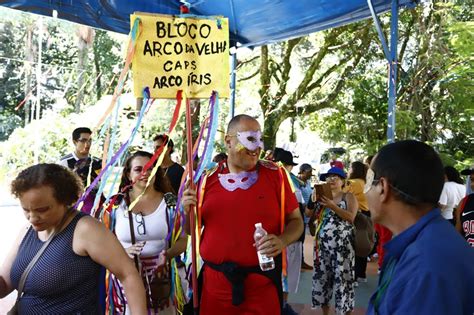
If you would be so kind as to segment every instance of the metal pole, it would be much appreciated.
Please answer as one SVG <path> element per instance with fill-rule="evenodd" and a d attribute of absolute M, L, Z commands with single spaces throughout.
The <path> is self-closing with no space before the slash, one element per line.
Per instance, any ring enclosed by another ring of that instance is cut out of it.
<path fill-rule="evenodd" d="M 235 101 L 236 81 L 236 73 L 237 55 L 237 51 L 236 51 L 232 54 L 231 69 L 231 83 L 230 89 L 231 87 L 230 106 L 230 119 L 232 119 L 235 115 Z"/>
<path fill-rule="evenodd" d="M 372 0 L 367 0 L 368 6 L 374 22 L 379 38 L 381 42 L 384 54 L 386 59 L 389 60 L 390 58 L 389 48 L 382 29 L 381 24 L 376 13 L 372 3 Z"/>
<path fill-rule="evenodd" d="M 391 15 L 390 57 L 389 64 L 389 89 L 388 112 L 388 116 L 387 139 L 389 143 L 396 141 L 395 140 L 395 135 L 396 121 L 395 117 L 396 111 L 397 83 L 397 75 L 398 61 L 397 57 L 398 29 L 398 0 L 392 0 Z"/>
<path fill-rule="evenodd" d="M 398 63 L 397 56 L 398 30 L 398 18 L 399 4 L 398 0 L 392 0 L 391 7 L 391 20 L 390 43 L 390 47 L 389 47 L 382 30 L 381 24 L 373 7 L 372 0 L 367 0 L 368 5 L 383 48 L 384 55 L 389 63 L 388 80 L 388 110 L 387 133 L 387 141 L 390 143 L 395 141 L 395 130 L 396 124 L 395 119 L 397 90 L 397 67 Z"/>

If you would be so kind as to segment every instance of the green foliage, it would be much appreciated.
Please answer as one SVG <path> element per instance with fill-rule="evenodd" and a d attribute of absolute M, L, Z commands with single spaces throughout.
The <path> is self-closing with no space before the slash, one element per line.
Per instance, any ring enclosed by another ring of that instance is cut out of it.
<path fill-rule="evenodd" d="M 438 150 L 447 164 L 464 165 L 474 157 L 474 108 L 472 101 L 474 97 L 473 81 L 474 77 L 474 24 L 467 20 L 470 16 L 465 9 L 465 4 L 459 4 L 449 1 L 444 2 L 436 1 L 432 7 L 419 6 L 415 11 L 405 11 L 400 16 L 400 58 L 398 95 L 396 114 L 396 134 L 398 139 L 417 139 L 428 142 Z M 329 114 L 317 112 L 309 115 L 308 120 L 312 129 L 318 131 L 323 139 L 333 144 L 343 144 L 347 147 L 359 148 L 370 154 L 376 152 L 386 141 L 387 109 L 387 67 L 379 54 L 370 53 L 353 72 L 346 84 L 346 91 L 340 93 Z M 381 51 L 377 42 L 376 48 Z M 373 44 L 369 50 L 373 51 Z"/>
<path fill-rule="evenodd" d="M 96 30 L 93 46 L 94 62 L 95 72 L 97 77 L 96 82 L 96 98 L 99 99 L 105 94 L 109 94 L 113 93 L 113 89 L 117 84 L 118 80 L 119 66 L 122 60 L 120 53 L 120 43 L 113 39 L 108 32 L 101 30 Z"/>
<path fill-rule="evenodd" d="M 0 25 L 0 81 L 0 141 L 7 139 L 14 128 L 20 126 L 22 121 L 29 122 L 30 106 L 35 107 L 38 85 L 41 89 L 41 112 L 51 109 L 68 113 L 73 111 L 75 102 L 80 91 L 84 94 L 83 103 L 88 105 L 95 104 L 104 94 L 112 92 L 116 85 L 121 66 L 122 56 L 121 52 L 124 36 L 120 37 L 104 31 L 96 31 L 95 40 L 87 58 L 94 61 L 87 62 L 84 69 L 77 70 L 78 58 L 78 50 L 76 30 L 78 25 L 60 20 L 42 17 L 42 31 L 43 37 L 41 53 L 41 82 L 37 82 L 38 50 L 39 28 L 38 17 L 17 11 L 0 7 L 0 15 L 2 19 Z M 79 72 L 84 73 L 85 77 L 83 83 L 77 84 Z M 25 99 L 27 100 L 18 111 L 14 108 Z M 30 42 L 28 34 L 30 30 L 32 35 Z M 27 49 L 29 41 L 32 49 Z"/>
<path fill-rule="evenodd" d="M 13 59 L 16 57 L 21 57 L 22 53 L 21 44 L 18 39 L 14 25 L 11 21 L 6 21 L 0 25 L 0 41 L 3 45 L 0 45 L 0 117 L 0 141 L 5 140 L 7 137 L 22 120 L 24 117 L 23 112 L 14 109 L 21 101 L 24 95 L 22 89 L 22 75 L 16 70 L 24 65 L 20 60 Z"/>

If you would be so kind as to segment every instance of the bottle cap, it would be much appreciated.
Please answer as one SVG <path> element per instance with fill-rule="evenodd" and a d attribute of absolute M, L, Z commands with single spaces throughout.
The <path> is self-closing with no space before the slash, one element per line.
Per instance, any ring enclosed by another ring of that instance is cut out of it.
<path fill-rule="evenodd" d="M 261 228 L 262 227 L 262 223 L 256 223 L 255 226 L 257 228 Z"/>

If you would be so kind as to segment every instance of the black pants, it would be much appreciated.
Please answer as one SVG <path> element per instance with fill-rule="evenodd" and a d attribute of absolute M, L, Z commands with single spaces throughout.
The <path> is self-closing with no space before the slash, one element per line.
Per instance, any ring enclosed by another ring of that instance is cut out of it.
<path fill-rule="evenodd" d="M 363 257 L 355 256 L 355 277 L 357 281 L 357 278 L 366 278 L 367 259 L 367 257 Z"/>
<path fill-rule="evenodd" d="M 367 261 L 367 257 L 365 257 L 355 256 L 355 280 L 357 280 L 357 278 L 366 278 Z M 366 211 L 362 211 L 361 213 L 369 217 L 370 217 L 370 212 Z M 377 246 L 374 246 L 374 251 L 376 247 Z"/>

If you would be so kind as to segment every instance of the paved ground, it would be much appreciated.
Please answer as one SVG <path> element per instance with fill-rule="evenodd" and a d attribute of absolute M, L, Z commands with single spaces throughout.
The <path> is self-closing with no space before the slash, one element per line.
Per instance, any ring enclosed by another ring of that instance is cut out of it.
<path fill-rule="evenodd" d="M 322 314 L 321 309 L 315 310 L 311 309 L 311 299 L 312 271 L 304 271 L 301 275 L 298 293 L 289 295 L 289 302 L 295 311 L 296 311 L 301 315 L 318 314 Z M 360 283 L 356 290 L 356 308 L 353 314 L 365 314 L 368 302 L 370 297 L 377 287 L 378 276 L 377 275 L 377 262 L 369 262 L 367 270 L 368 283 Z M 308 234 L 305 239 L 304 250 L 305 261 L 312 266 L 313 252 L 313 238 Z"/>
<path fill-rule="evenodd" d="M 19 230 L 26 222 L 16 200 L 8 194 L 7 189 L 0 186 L 0 238 L 2 241 L 0 247 L 0 264 L 3 263 L 4 259 L 8 252 L 10 245 L 14 240 Z M 302 272 L 298 294 L 290 294 L 289 301 L 293 307 L 300 315 L 315 314 L 322 314 L 320 310 L 311 310 L 311 283 L 312 271 Z M 376 263 L 372 262 L 368 264 L 368 282 L 360 284 L 356 291 L 356 309 L 354 314 L 365 314 L 366 307 L 371 294 L 375 291 L 377 283 Z M 6 314 L 16 298 L 16 291 L 0 301 L 0 314 Z M 312 262 L 312 249 L 313 247 L 311 235 L 308 235 L 305 240 L 304 249 L 307 264 Z"/>

